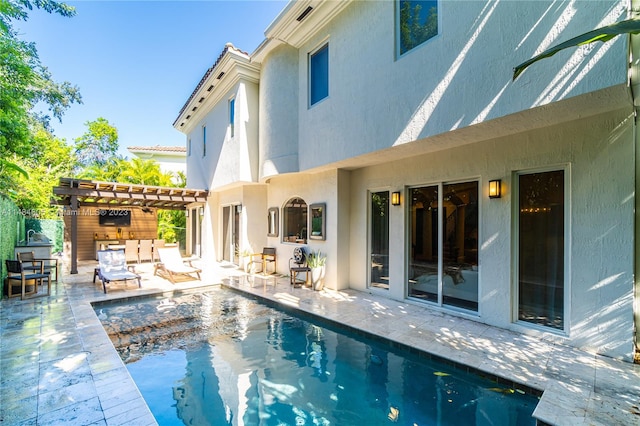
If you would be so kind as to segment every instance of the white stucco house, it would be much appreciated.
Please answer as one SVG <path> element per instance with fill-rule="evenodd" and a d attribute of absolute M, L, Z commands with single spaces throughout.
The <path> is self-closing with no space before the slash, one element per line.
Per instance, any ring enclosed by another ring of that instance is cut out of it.
<path fill-rule="evenodd" d="M 131 146 L 126 149 L 134 156 L 146 160 L 152 160 L 158 163 L 162 172 L 167 173 L 171 173 L 174 177 L 175 180 L 178 173 L 182 173 L 186 175 L 186 147 L 182 146 L 165 146 L 156 145 L 152 146 Z"/>
<path fill-rule="evenodd" d="M 188 249 L 212 260 L 238 262 L 234 248 L 259 252 L 264 247 L 276 247 L 279 273 L 288 274 L 288 260 L 296 246 L 321 251 L 327 255 L 325 286 L 334 289 L 355 289 L 426 306 L 491 325 L 561 342 L 631 362 L 635 349 L 634 298 L 637 259 L 636 174 L 636 80 L 637 42 L 627 36 L 559 53 L 530 67 L 513 82 L 512 68 L 554 44 L 603 25 L 630 18 L 630 4 L 619 0 L 561 2 L 541 1 L 335 1 L 303 0 L 290 2 L 265 31 L 265 40 L 251 55 L 228 44 L 191 94 L 173 125 L 186 135 L 188 186 L 209 189 L 207 204 L 190 206 Z"/>

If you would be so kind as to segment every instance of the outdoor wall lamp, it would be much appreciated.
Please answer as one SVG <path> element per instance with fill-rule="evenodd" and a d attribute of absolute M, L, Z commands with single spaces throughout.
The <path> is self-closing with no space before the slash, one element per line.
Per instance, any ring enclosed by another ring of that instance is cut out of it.
<path fill-rule="evenodd" d="M 204 208 L 202 207 L 199 208 L 200 216 L 204 216 Z"/>
<path fill-rule="evenodd" d="M 489 183 L 489 198 L 500 198 L 501 196 L 501 182 L 500 178 L 495 180 L 490 180 Z"/>
<path fill-rule="evenodd" d="M 185 209 L 185 217 L 189 217 L 189 209 Z"/>
<path fill-rule="evenodd" d="M 393 192 L 392 195 L 391 200 L 391 204 L 395 206 L 401 205 L 399 204 L 401 203 L 400 196 L 400 192 Z"/>

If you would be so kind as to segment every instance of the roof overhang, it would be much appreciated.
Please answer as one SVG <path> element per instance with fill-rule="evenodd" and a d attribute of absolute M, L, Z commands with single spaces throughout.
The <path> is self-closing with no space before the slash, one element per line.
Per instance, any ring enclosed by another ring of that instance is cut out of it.
<path fill-rule="evenodd" d="M 283 43 L 297 48 L 301 47 L 323 27 L 348 6 L 353 0 L 299 0 L 290 1 L 265 31 L 265 40 L 251 55 L 253 61 L 261 63 L 271 50 Z"/>
<path fill-rule="evenodd" d="M 204 190 L 173 187 L 165 187 L 125 183 L 93 181 L 70 178 L 60 178 L 59 185 L 53 188 L 54 197 L 52 204 L 57 205 L 70 206 L 72 197 L 76 196 L 79 206 L 104 208 L 125 207 L 153 208 L 169 210 L 184 210 L 187 205 L 195 203 L 206 203 L 208 191 Z"/>
<path fill-rule="evenodd" d="M 214 106 L 241 80 L 258 84 L 260 73 L 260 65 L 251 61 L 249 54 L 234 47 L 230 42 L 225 47 L 213 66 L 208 69 L 182 108 L 173 124 L 174 128 L 183 133 L 189 133 L 195 124 L 199 122 L 201 115 L 206 114 Z"/>

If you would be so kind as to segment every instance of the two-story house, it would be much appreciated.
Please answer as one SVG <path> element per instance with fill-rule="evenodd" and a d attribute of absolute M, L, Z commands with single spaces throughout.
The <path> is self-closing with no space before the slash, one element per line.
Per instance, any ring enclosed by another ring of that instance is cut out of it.
<path fill-rule="evenodd" d="M 264 246 L 276 247 L 280 273 L 288 274 L 287 260 L 299 245 L 327 254 L 325 286 L 334 289 L 356 289 L 427 306 L 491 325 L 551 339 L 630 361 L 634 351 L 634 306 L 636 151 L 634 94 L 629 81 L 630 52 L 637 57 L 628 36 L 563 52 L 534 65 L 512 82 L 512 68 L 554 44 L 597 27 L 630 17 L 627 1 L 361 1 L 291 1 L 265 31 L 265 40 L 251 55 L 228 44 L 190 96 L 173 125 L 186 135 L 188 186 L 209 189 L 208 203 L 190 208 L 188 246 L 210 260 L 237 262 L 237 250 L 261 251 Z"/>

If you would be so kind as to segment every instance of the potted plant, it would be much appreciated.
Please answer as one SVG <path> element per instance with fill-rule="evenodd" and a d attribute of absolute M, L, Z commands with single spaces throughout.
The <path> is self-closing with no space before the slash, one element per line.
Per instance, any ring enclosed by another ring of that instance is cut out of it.
<path fill-rule="evenodd" d="M 311 251 L 307 256 L 307 264 L 311 271 L 311 278 L 312 288 L 317 291 L 322 290 L 324 283 L 326 256 L 318 250 L 316 251 Z"/>
<path fill-rule="evenodd" d="M 240 266 L 245 272 L 249 272 L 252 256 L 252 252 L 247 249 L 242 250 L 241 251 L 237 245 L 236 247 L 236 255 L 239 259 Z"/>

